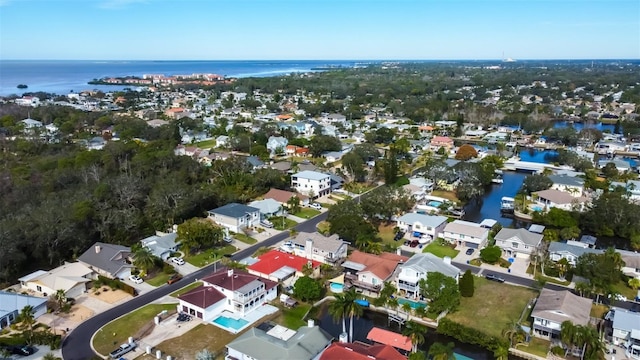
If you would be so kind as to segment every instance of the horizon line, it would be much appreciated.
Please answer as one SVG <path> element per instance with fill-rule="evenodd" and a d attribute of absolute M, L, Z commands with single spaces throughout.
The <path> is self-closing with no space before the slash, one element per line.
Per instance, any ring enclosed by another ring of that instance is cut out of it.
<path fill-rule="evenodd" d="M 170 61 L 215 62 L 230 61 L 228 62 L 251 61 L 358 61 L 381 62 L 387 61 L 392 62 L 427 61 L 468 61 L 472 62 L 491 61 L 498 61 L 513 60 L 513 62 L 528 61 L 561 61 L 596 60 L 601 61 L 640 60 L 640 58 L 599 58 L 596 57 L 592 58 L 524 58 L 520 59 L 516 58 L 495 58 L 473 59 L 456 59 L 452 58 L 448 59 L 443 58 L 439 59 L 416 58 L 396 59 L 391 58 L 385 59 L 380 58 L 378 59 L 342 59 L 338 58 L 334 59 L 271 59 L 267 58 L 263 59 L 16 59 L 0 59 L 0 61 L 114 61 L 133 61 L 137 62 L 146 61 L 169 62 Z"/>

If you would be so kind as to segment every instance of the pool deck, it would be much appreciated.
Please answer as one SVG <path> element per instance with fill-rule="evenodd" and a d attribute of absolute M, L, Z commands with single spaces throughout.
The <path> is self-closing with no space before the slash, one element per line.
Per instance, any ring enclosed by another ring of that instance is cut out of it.
<path fill-rule="evenodd" d="M 266 316 L 277 312 L 279 309 L 271 305 L 266 304 L 255 309 L 244 316 L 240 316 L 227 310 L 226 310 L 221 313 L 213 320 L 209 323 L 231 333 L 236 334 L 247 328 L 251 326 L 256 322 Z M 221 325 L 215 322 L 215 319 L 221 316 L 237 320 L 244 320 L 248 323 L 238 329 L 230 328 Z"/>

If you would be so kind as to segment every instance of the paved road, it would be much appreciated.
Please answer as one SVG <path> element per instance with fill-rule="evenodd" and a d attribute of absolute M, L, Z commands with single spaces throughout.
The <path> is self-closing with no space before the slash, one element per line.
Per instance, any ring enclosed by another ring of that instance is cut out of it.
<path fill-rule="evenodd" d="M 95 356 L 90 344 L 91 338 L 99 329 L 112 320 L 117 318 L 175 291 L 182 287 L 187 285 L 210 274 L 213 270 L 214 264 L 211 264 L 206 267 L 186 276 L 181 280 L 171 285 L 166 285 L 138 296 L 127 302 L 106 311 L 98 314 L 77 326 L 65 339 L 62 345 L 62 355 L 65 360 L 86 360 Z M 249 247 L 234 254 L 231 259 L 240 260 L 251 255 L 260 247 L 267 246 L 271 246 L 285 239 L 289 236 L 288 232 L 283 232 Z M 325 212 L 309 220 L 296 226 L 295 230 L 301 232 L 315 232 L 317 223 L 326 220 L 328 214 Z"/>

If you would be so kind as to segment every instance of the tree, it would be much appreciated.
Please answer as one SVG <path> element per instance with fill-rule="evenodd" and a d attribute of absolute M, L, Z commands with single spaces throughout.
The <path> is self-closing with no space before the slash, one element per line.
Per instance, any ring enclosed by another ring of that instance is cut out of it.
<path fill-rule="evenodd" d="M 221 244 L 223 237 L 223 232 L 221 228 L 217 226 L 210 220 L 201 218 L 193 218 L 184 222 L 178 226 L 178 238 L 182 243 L 182 247 L 187 254 L 190 254 L 191 249 L 202 249 L 202 248 L 215 246 Z"/>
<path fill-rule="evenodd" d="M 342 164 L 342 168 L 346 170 L 353 180 L 357 182 L 363 182 L 366 173 L 364 169 L 364 162 L 361 157 L 356 154 L 355 152 L 351 151 L 343 156 L 341 160 Z"/>
<path fill-rule="evenodd" d="M 507 337 L 510 342 L 510 346 L 515 346 L 516 344 L 524 342 L 526 339 L 526 335 L 524 331 L 517 321 L 512 321 L 508 323 L 508 327 L 503 330 L 503 336 Z"/>
<path fill-rule="evenodd" d="M 294 285 L 293 292 L 295 296 L 304 301 L 311 300 L 316 300 L 320 298 L 322 294 L 322 286 L 316 281 L 312 279 L 308 276 L 303 276 L 296 281 Z"/>
<path fill-rule="evenodd" d="M 61 360 L 61 358 L 55 356 L 53 353 L 49 352 L 50 353 L 45 354 L 42 359 L 45 360 Z"/>
<path fill-rule="evenodd" d="M 335 321 L 342 320 L 342 333 L 347 333 L 346 325 L 346 321 L 347 313 L 346 315 L 347 304 L 348 300 L 345 293 L 343 293 L 334 295 L 335 300 L 330 303 L 328 310 L 329 313 Z"/>
<path fill-rule="evenodd" d="M 609 179 L 610 180 L 615 180 L 619 177 L 619 173 L 615 163 L 609 162 L 604 166 L 601 170 L 605 178 Z"/>
<path fill-rule="evenodd" d="M 319 157 L 323 152 L 328 151 L 337 151 L 341 150 L 342 146 L 339 139 L 337 137 L 325 135 L 317 135 L 312 138 L 309 146 L 309 150 L 310 154 L 314 157 Z"/>
<path fill-rule="evenodd" d="M 434 342 L 430 347 L 428 351 L 429 357 L 434 360 L 451 360 L 455 359 L 454 350 L 455 344 L 452 342 L 445 344 L 438 342 Z"/>
<path fill-rule="evenodd" d="M 402 330 L 402 335 L 407 336 L 411 339 L 412 345 L 412 351 L 413 353 L 417 352 L 418 346 L 425 342 L 425 335 L 428 329 L 423 325 L 418 323 L 410 320 L 405 323 L 405 327 Z"/>
<path fill-rule="evenodd" d="M 349 332 L 349 341 L 353 341 L 353 333 L 354 317 L 359 318 L 364 312 L 363 307 L 356 301 L 358 295 L 354 288 L 352 288 L 345 292 L 346 301 L 347 299 L 345 313 L 350 317 Z"/>
<path fill-rule="evenodd" d="M 398 166 L 397 154 L 394 149 L 390 149 L 387 153 L 383 162 L 383 170 L 385 182 L 388 185 L 395 184 L 397 180 L 399 167 Z"/>
<path fill-rule="evenodd" d="M 298 196 L 292 196 L 287 202 L 287 206 L 290 212 L 294 213 L 298 213 L 300 210 L 300 200 Z"/>
<path fill-rule="evenodd" d="M 150 268 L 154 267 L 157 258 L 148 248 L 144 246 L 140 246 L 133 254 L 133 264 L 138 268 L 142 270 L 143 272 L 148 273 Z"/>
<path fill-rule="evenodd" d="M 429 308 L 431 312 L 438 313 L 445 311 L 453 311 L 459 306 L 460 300 L 460 294 L 457 283 L 455 279 L 438 272 L 429 272 L 426 279 L 420 280 L 419 284 L 420 288 L 420 292 L 425 298 L 429 299 Z"/>
<path fill-rule="evenodd" d="M 460 277 L 459 283 L 459 287 L 460 293 L 462 297 L 473 297 L 474 293 L 474 277 L 470 270 L 467 270 L 461 278 Z"/>
<path fill-rule="evenodd" d="M 554 183 L 547 176 L 540 174 L 534 174 L 529 176 L 524 180 L 522 185 L 521 192 L 527 195 L 529 195 L 533 192 L 549 189 Z"/>
<path fill-rule="evenodd" d="M 54 297 L 59 311 L 62 311 L 67 303 L 67 298 L 66 293 L 64 289 L 59 289 L 55 291 Z"/>
<path fill-rule="evenodd" d="M 569 269 L 570 268 L 570 264 L 568 260 L 564 257 L 557 261 L 558 271 L 559 269 L 559 274 L 561 278 L 564 278 L 564 276 Z"/>
<path fill-rule="evenodd" d="M 327 220 L 330 224 L 330 232 L 339 235 L 341 238 L 354 244 L 359 237 L 373 239 L 376 235 L 376 229 L 367 221 L 360 205 L 356 200 L 351 199 L 341 201 L 331 207 L 328 212 Z"/>
<path fill-rule="evenodd" d="M 455 156 L 455 159 L 458 160 L 465 161 L 478 156 L 477 151 L 473 146 L 468 144 L 463 144 L 465 145 L 460 146 Z"/>
<path fill-rule="evenodd" d="M 215 353 L 208 351 L 210 350 L 204 349 L 196 353 L 196 360 L 214 360 L 215 358 Z"/>
<path fill-rule="evenodd" d="M 634 290 L 638 290 L 640 287 L 640 279 L 636 278 L 630 278 L 628 282 L 628 286 L 632 288 Z"/>
<path fill-rule="evenodd" d="M 493 245 L 495 246 L 488 246 L 481 250 L 480 253 L 480 257 L 482 260 L 484 262 L 492 264 L 496 263 L 500 258 L 502 254 L 502 250 L 500 247 Z"/>
<path fill-rule="evenodd" d="M 36 322 L 34 315 L 34 309 L 31 305 L 27 305 L 22 308 L 18 316 L 19 322 L 20 320 L 21 325 L 25 330 L 27 336 L 28 342 L 30 345 L 33 335 L 33 327 Z"/>

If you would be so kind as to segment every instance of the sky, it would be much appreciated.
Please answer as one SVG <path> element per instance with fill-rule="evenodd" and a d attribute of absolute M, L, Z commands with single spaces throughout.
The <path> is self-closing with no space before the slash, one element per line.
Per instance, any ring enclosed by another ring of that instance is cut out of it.
<path fill-rule="evenodd" d="M 640 59 L 640 0 L 0 0 L 0 59 L 69 60 L 396 60 L 473 60 L 510 58 L 517 59 Z"/>

